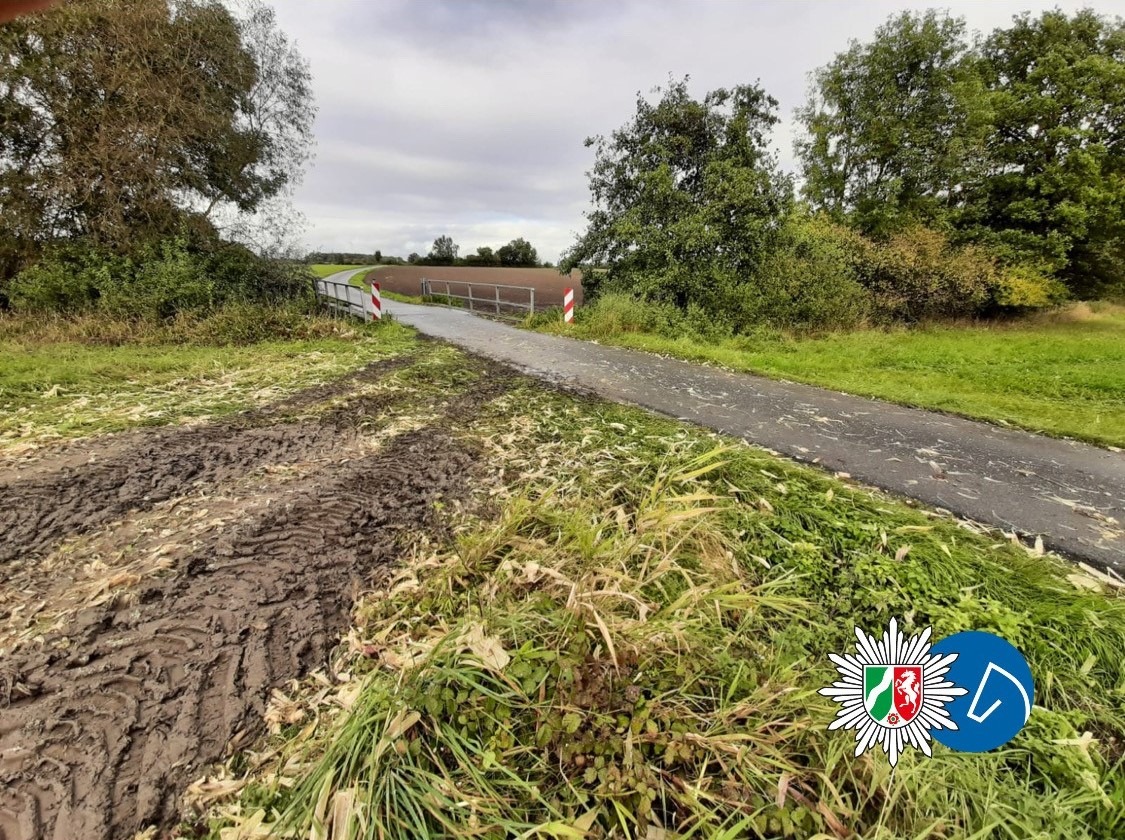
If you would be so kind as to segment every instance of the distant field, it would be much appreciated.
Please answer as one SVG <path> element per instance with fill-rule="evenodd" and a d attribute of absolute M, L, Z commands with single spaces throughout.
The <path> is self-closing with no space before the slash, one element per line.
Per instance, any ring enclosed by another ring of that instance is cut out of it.
<path fill-rule="evenodd" d="M 598 314 L 597 308 L 579 309 L 572 336 L 704 362 L 714 363 L 730 369 L 822 386 L 850 393 L 1007 424 L 1053 435 L 1125 447 L 1125 309 L 1108 304 L 1079 304 L 1058 315 L 1005 324 L 858 331 L 813 338 L 790 337 L 774 333 L 709 342 L 694 338 L 673 338 L 625 328 Z M 539 328 L 560 333 L 564 328 L 553 319 Z"/>
<path fill-rule="evenodd" d="M 571 277 L 566 277 L 553 268 L 514 268 L 435 266 L 381 266 L 374 269 L 383 290 L 414 297 L 420 294 L 422 277 L 449 283 L 452 294 L 468 294 L 464 283 L 475 283 L 533 287 L 536 291 L 536 306 L 545 308 L 562 304 L 564 288 L 574 287 L 577 301 L 581 304 L 582 296 L 581 282 L 577 272 Z M 524 303 L 528 298 L 525 292 L 502 292 L 501 298 Z M 368 273 L 351 279 L 357 285 L 366 285 Z M 337 267 L 341 270 L 348 267 Z"/>
<path fill-rule="evenodd" d="M 309 266 L 310 270 L 319 278 L 327 277 L 335 273 L 349 269 L 358 269 L 363 267 L 362 265 L 314 264 Z"/>

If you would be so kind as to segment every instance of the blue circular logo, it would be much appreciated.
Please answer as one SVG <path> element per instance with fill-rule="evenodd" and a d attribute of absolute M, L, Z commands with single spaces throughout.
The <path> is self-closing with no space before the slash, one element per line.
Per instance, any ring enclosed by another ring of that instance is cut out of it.
<path fill-rule="evenodd" d="M 1021 730 L 1028 720 L 1034 700 L 1034 686 L 1031 671 L 1024 657 L 1011 643 L 996 635 L 980 631 L 965 631 L 941 640 L 932 646 L 931 652 L 944 655 L 957 652 L 958 657 L 952 664 L 946 678 L 958 686 L 967 689 L 967 693 L 947 704 L 945 708 L 957 726 L 958 730 L 934 729 L 931 733 L 934 739 L 950 748 L 967 752 L 984 752 L 1005 744 Z"/>

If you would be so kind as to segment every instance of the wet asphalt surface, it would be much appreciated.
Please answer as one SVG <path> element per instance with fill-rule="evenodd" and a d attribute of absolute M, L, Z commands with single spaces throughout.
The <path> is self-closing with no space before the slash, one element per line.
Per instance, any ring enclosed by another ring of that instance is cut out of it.
<path fill-rule="evenodd" d="M 421 332 L 552 382 L 691 422 L 902 496 L 1019 534 L 1029 541 L 1040 535 L 1046 546 L 1072 558 L 1125 572 L 1125 453 L 798 384 L 735 373 L 640 352 L 529 332 L 453 309 L 384 301 L 384 311 Z"/>

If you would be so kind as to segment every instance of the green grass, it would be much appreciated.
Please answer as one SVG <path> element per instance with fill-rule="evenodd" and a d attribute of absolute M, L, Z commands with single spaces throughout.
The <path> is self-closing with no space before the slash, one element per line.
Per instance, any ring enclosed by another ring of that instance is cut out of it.
<path fill-rule="evenodd" d="M 730 369 L 812 384 L 850 393 L 1017 426 L 1036 432 L 1125 447 L 1125 310 L 1107 306 L 1098 311 L 1080 310 L 1074 320 L 1066 317 L 994 325 L 940 326 L 893 330 L 871 330 L 814 337 L 795 337 L 764 331 L 761 335 L 711 340 L 688 336 L 676 338 L 638 329 L 634 323 L 600 317 L 596 306 L 578 310 L 575 326 L 565 333 L 610 344 L 719 365 Z M 563 333 L 564 327 L 551 316 L 536 323 L 544 331 Z"/>
<path fill-rule="evenodd" d="M 313 264 L 308 267 L 319 278 L 323 278 L 339 272 L 351 269 L 360 269 L 366 267 L 372 267 L 374 266 L 354 265 L 324 264 Z"/>
<path fill-rule="evenodd" d="M 306 319 L 305 338 L 257 341 L 243 346 L 231 346 L 225 342 L 177 344 L 158 330 L 144 343 L 99 344 L 65 339 L 68 324 L 53 322 L 45 335 L 28 330 L 27 325 L 0 321 L 0 450 L 60 438 L 87 436 L 131 428 L 213 417 L 266 403 L 305 387 L 327 381 L 379 358 L 401 353 L 414 345 L 414 332 L 390 321 L 376 325 L 316 318 Z M 68 325 L 81 333 L 82 323 Z"/>
<path fill-rule="evenodd" d="M 385 298 L 406 303 L 413 303 L 418 304 L 428 302 L 422 297 L 402 294 L 382 289 L 381 294 Z M 368 279 L 371 273 L 370 271 L 365 271 L 353 275 L 349 280 L 349 284 L 365 289 L 369 289 L 370 285 Z"/>
<path fill-rule="evenodd" d="M 662 837 L 1107 838 L 1125 832 L 1125 600 L 1067 566 L 760 451 L 632 408 L 572 397 L 527 382 L 488 405 L 462 434 L 491 466 L 479 494 L 489 500 L 478 516 L 450 512 L 455 537 L 436 543 L 418 534 L 399 573 L 358 605 L 355 627 L 333 665 L 343 684 L 315 677 L 293 701 L 304 719 L 237 763 L 239 776 L 252 765 L 241 794 L 210 814 L 212 837 L 231 824 L 273 824 L 284 836 L 415 837 L 647 837 Z M 815 692 L 837 677 L 828 654 L 851 650 L 853 623 L 879 632 L 894 615 L 913 632 L 932 624 L 936 638 L 970 628 L 999 632 L 1026 653 L 1037 683 L 1031 722 L 1009 745 L 984 755 L 962 754 L 936 745 L 933 759 L 908 750 L 893 773 L 881 751 L 855 758 L 852 734 L 826 730 L 837 707 Z"/>
<path fill-rule="evenodd" d="M 383 290 L 381 295 L 390 300 L 406 303 L 415 304 L 423 304 L 428 301 L 421 296 L 414 296 Z"/>

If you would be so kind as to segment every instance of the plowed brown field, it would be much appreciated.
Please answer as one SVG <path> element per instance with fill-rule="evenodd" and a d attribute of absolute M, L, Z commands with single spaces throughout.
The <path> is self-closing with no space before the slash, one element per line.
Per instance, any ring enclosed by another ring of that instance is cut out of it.
<path fill-rule="evenodd" d="M 383 290 L 413 296 L 421 295 L 421 280 L 425 278 L 441 281 L 450 283 L 452 294 L 467 294 L 465 283 L 493 284 L 532 287 L 536 290 L 536 307 L 562 306 L 564 289 L 569 287 L 575 290 L 576 305 L 583 300 L 580 273 L 576 271 L 569 276 L 562 275 L 554 268 L 512 268 L 433 266 L 385 266 L 374 270 Z M 528 299 L 526 293 L 517 293 L 510 290 L 501 290 L 501 300 L 523 303 Z M 474 295 L 480 294 L 479 290 L 474 290 Z"/>

